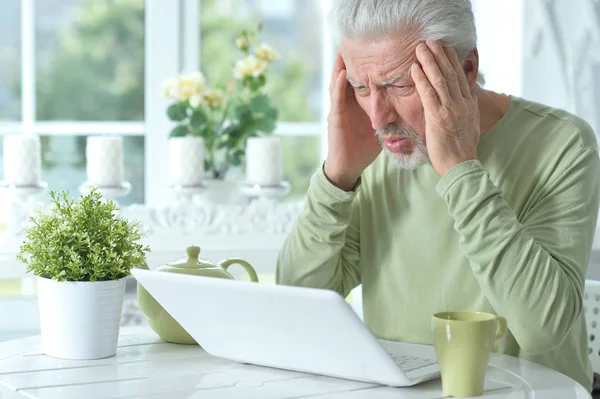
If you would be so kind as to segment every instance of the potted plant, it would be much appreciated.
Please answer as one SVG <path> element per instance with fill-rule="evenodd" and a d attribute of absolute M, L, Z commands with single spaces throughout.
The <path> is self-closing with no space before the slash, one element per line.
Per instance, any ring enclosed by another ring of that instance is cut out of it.
<path fill-rule="evenodd" d="M 131 268 L 141 266 L 145 263 L 145 255 L 150 249 L 138 242 L 143 236 L 138 227 L 138 222 L 132 222 L 119 216 L 115 202 L 104 200 L 95 186 L 88 194 L 72 201 L 66 192 L 50 192 L 51 203 L 47 213 L 39 208 L 30 219 L 31 224 L 25 230 L 26 239 L 21 246 L 17 259 L 27 264 L 27 271 L 37 276 L 42 350 L 48 356 L 72 359 L 95 359 L 113 356 L 116 352 L 125 289 L 126 277 L 130 275 Z"/>
<path fill-rule="evenodd" d="M 275 130 L 278 113 L 264 89 L 267 82 L 268 66 L 279 57 L 278 53 L 266 43 L 257 44 L 261 28 L 260 24 L 255 31 L 244 30 L 236 41 L 236 45 L 243 55 L 233 67 L 231 81 L 208 87 L 202 72 L 196 72 L 171 77 L 163 84 L 163 95 L 175 101 L 167 108 L 167 115 L 175 125 L 169 135 L 169 184 L 174 185 L 199 185 L 207 177 L 213 180 L 224 180 L 232 167 L 242 166 L 245 158 L 245 147 L 247 138 L 270 134 Z"/>

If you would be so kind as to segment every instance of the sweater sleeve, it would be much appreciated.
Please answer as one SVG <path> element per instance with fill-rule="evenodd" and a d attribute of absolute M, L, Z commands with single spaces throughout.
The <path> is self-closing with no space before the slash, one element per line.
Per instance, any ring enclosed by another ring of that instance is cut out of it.
<path fill-rule="evenodd" d="M 446 202 L 456 231 L 460 234 L 460 251 L 469 259 L 472 270 L 487 298 L 498 314 L 505 316 L 511 331 L 523 351 L 536 355 L 553 350 L 563 342 L 575 321 L 582 313 L 585 278 L 598 216 L 600 174 L 598 152 L 585 147 L 572 157 L 565 168 L 545 184 L 543 193 L 519 220 L 479 161 L 469 161 L 458 165 L 449 171 L 439 182 L 436 189 Z"/>
<path fill-rule="evenodd" d="M 312 177 L 303 209 L 279 253 L 276 272 L 276 284 L 303 286 L 330 289 L 346 297 L 352 289 L 360 284 L 359 214 L 356 208 L 357 192 L 360 187 L 360 180 L 354 191 L 346 192 L 330 184 L 321 167 Z"/>

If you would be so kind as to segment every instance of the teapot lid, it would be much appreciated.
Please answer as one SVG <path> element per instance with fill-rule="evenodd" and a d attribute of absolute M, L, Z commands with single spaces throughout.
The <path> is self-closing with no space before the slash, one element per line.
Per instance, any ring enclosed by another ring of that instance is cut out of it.
<path fill-rule="evenodd" d="M 200 259 L 199 257 L 201 250 L 199 246 L 192 245 L 186 248 L 187 256 L 189 257 L 182 259 L 178 260 L 172 263 L 168 264 L 168 266 L 173 267 L 192 269 L 198 268 L 215 267 L 215 265 L 203 259 Z"/>

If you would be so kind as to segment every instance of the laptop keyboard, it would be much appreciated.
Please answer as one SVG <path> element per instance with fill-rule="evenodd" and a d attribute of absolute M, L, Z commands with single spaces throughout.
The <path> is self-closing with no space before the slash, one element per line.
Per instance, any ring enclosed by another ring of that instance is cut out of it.
<path fill-rule="evenodd" d="M 402 355 L 393 353 L 389 353 L 391 357 L 395 363 L 403 372 L 407 372 L 411 371 L 437 363 L 435 359 L 422 358 L 413 356 Z"/>

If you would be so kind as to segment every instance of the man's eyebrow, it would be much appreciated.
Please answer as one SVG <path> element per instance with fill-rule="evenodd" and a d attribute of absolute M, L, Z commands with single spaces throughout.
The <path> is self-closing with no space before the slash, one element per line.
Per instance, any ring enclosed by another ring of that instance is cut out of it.
<path fill-rule="evenodd" d="M 400 73 L 391 77 L 391 78 L 377 84 L 378 86 L 383 87 L 388 86 L 396 82 L 396 81 L 410 77 L 410 73 Z M 354 86 L 362 87 L 364 85 L 356 81 L 352 78 L 350 76 L 346 76 L 346 79 Z"/>
<path fill-rule="evenodd" d="M 349 76 L 346 76 L 347 81 L 351 83 L 354 86 L 360 86 L 358 87 L 365 86 L 359 83 Z"/>
<path fill-rule="evenodd" d="M 383 82 L 378 83 L 379 86 L 384 87 L 392 84 L 399 80 L 404 79 L 410 77 L 410 74 L 406 73 L 400 73 L 398 74 L 393 76 L 389 79 Z"/>

